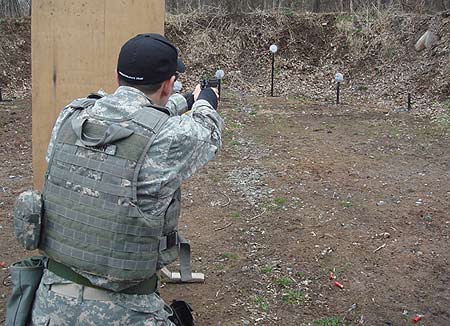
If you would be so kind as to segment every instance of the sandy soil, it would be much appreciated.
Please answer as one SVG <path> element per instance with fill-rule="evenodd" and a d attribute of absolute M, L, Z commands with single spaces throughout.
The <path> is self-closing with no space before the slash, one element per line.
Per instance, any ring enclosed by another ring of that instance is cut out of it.
<path fill-rule="evenodd" d="M 444 121 L 433 121 L 404 112 L 398 113 L 383 108 L 342 105 L 321 106 L 294 99 L 239 98 L 227 93 L 221 106 L 227 125 L 224 135 L 224 148 L 219 157 L 186 183 L 183 189 L 183 210 L 180 228 L 192 242 L 194 269 L 207 275 L 205 284 L 164 284 L 161 292 L 165 299 L 183 298 L 193 304 L 198 325 L 411 325 L 416 315 L 424 315 L 418 325 L 449 325 L 450 278 L 449 274 L 450 180 L 449 127 Z M 31 113 L 29 100 L 0 104 L 0 152 L 2 156 L 0 174 L 0 261 L 8 264 L 33 253 L 25 252 L 13 238 L 11 211 L 15 196 L 31 186 Z M 0 322 L 4 321 L 5 305 L 9 288 L 0 285 Z M 2 280 L 8 276 L 8 269 L 2 268 L 0 274 Z M 334 285 L 336 281 L 343 285 L 343 289 Z M 336 279 L 330 280 L 330 272 Z"/>

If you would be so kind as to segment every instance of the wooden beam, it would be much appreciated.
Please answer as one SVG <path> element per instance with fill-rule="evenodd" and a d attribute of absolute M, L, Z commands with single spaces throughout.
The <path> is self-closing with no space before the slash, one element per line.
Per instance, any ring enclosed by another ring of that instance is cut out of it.
<path fill-rule="evenodd" d="M 165 267 L 160 270 L 160 274 L 166 282 L 171 283 L 202 283 L 205 281 L 205 277 L 203 273 L 192 273 L 192 279 L 188 281 L 182 281 L 181 278 L 181 274 L 178 272 L 172 272 L 166 267 Z"/>
<path fill-rule="evenodd" d="M 32 114 L 34 186 L 41 190 L 46 169 L 45 154 L 53 125 L 62 108 L 76 98 L 83 97 L 101 88 L 111 93 L 116 87 L 116 64 L 120 47 L 129 39 L 137 34 L 151 32 L 164 33 L 165 2 L 161 0 L 135 0 L 131 1 L 115 0 L 40 0 L 32 2 Z"/>

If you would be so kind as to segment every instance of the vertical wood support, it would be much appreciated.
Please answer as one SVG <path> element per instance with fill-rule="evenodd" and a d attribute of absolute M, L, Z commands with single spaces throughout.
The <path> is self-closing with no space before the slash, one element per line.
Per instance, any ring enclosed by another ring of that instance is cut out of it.
<path fill-rule="evenodd" d="M 37 0 L 32 2 L 32 74 L 33 156 L 34 184 L 37 189 L 41 189 L 46 166 L 45 155 L 53 124 L 62 108 L 72 100 L 86 95 L 101 88 L 110 93 L 116 88 L 116 67 L 118 54 L 121 46 L 129 39 L 137 34 L 151 32 L 164 33 L 165 1 L 158 0 Z"/>

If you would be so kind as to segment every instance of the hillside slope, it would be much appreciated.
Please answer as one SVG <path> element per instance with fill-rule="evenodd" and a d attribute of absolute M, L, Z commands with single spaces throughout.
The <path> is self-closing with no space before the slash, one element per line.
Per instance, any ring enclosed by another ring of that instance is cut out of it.
<path fill-rule="evenodd" d="M 189 72 L 181 78 L 189 88 L 205 74 L 210 74 L 220 67 L 226 71 L 225 87 L 238 94 L 269 95 L 271 60 L 268 48 L 271 43 L 278 44 L 280 50 L 276 58 L 276 79 L 275 90 L 277 95 L 321 102 L 334 102 L 335 85 L 332 78 L 339 70 L 345 77 L 342 96 L 345 103 L 372 103 L 392 109 L 405 104 L 408 92 L 412 93 L 415 111 L 425 114 L 448 108 L 450 92 L 450 11 L 434 16 L 379 14 L 370 18 L 356 15 L 326 14 L 276 14 L 262 13 L 231 15 L 215 15 L 198 13 L 167 16 L 166 35 L 179 46 Z M 23 97 L 31 92 L 31 52 L 30 19 L 1 21 L 0 26 L 0 87 L 6 96 Z M 414 44 L 428 28 L 438 36 L 432 48 L 419 52 L 414 51 Z"/>
<path fill-rule="evenodd" d="M 372 18 L 335 14 L 303 14 L 275 15 L 264 13 L 239 15 L 209 16 L 197 14 L 188 15 L 168 16 L 166 30 L 167 36 L 179 45 L 191 71 L 189 77 L 220 67 L 227 71 L 227 87 L 247 93 L 268 95 L 270 84 L 270 55 L 267 48 L 273 43 L 278 44 L 280 49 L 276 60 L 276 93 L 280 95 L 299 98 L 303 97 L 323 102 L 334 101 L 335 86 L 333 80 L 336 72 L 342 72 L 347 79 L 343 87 L 344 100 L 348 102 L 379 103 L 392 108 L 404 103 L 408 92 L 412 93 L 415 107 L 428 114 L 431 108 L 443 108 L 439 103 L 450 97 L 450 24 L 449 13 L 431 16 L 380 14 Z M 419 52 L 414 51 L 414 44 L 427 29 L 431 29 L 438 37 L 432 48 Z"/>

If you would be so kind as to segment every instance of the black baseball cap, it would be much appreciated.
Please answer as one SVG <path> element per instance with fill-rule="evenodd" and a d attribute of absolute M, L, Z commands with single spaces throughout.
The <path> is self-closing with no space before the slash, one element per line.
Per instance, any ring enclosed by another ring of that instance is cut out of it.
<path fill-rule="evenodd" d="M 117 72 L 120 78 L 130 84 L 140 85 L 155 84 L 162 82 L 179 73 L 185 72 L 185 66 L 181 59 L 178 58 L 178 51 L 176 47 L 162 35 L 156 34 L 139 34 L 125 43 L 122 47 L 118 59 Z"/>

